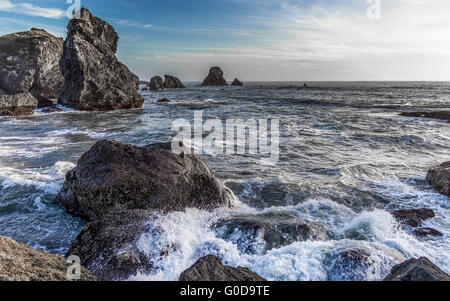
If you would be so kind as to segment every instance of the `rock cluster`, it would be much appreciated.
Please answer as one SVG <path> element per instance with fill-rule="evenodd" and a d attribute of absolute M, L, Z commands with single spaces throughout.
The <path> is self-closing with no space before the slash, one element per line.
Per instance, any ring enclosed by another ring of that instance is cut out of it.
<path fill-rule="evenodd" d="M 115 54 L 117 50 L 119 37 L 112 26 L 99 18 L 95 17 L 86 9 L 82 7 L 79 19 L 74 18 L 69 22 L 67 38 L 64 43 L 64 50 L 61 62 L 61 70 L 66 80 L 59 96 L 59 103 L 65 106 L 84 111 L 99 111 L 138 108 L 142 107 L 144 99 L 138 92 L 139 78 L 135 75 L 123 64 L 119 62 Z"/>
<path fill-rule="evenodd" d="M 427 176 L 427 181 L 434 185 L 440 193 L 449 197 L 450 197 L 450 161 L 448 161 L 440 165 L 429 170 Z"/>
<path fill-rule="evenodd" d="M 444 272 L 427 258 L 423 257 L 418 259 L 411 259 L 401 264 L 394 267 L 391 272 L 383 281 L 450 281 L 450 276 Z"/>
<path fill-rule="evenodd" d="M 228 85 L 224 77 L 224 74 L 220 67 L 215 66 L 211 68 L 208 75 L 204 80 L 202 86 L 228 86 Z"/>
<path fill-rule="evenodd" d="M 435 213 L 432 209 L 420 208 L 422 209 L 399 210 L 392 212 L 392 214 L 396 220 L 404 226 L 408 226 L 414 228 L 413 232 L 416 236 L 420 237 L 435 236 L 435 237 L 444 235 L 438 231 L 434 229 L 428 228 L 422 228 L 423 222 L 430 219 L 436 217 Z"/>
<path fill-rule="evenodd" d="M 151 91 L 155 91 L 165 89 L 182 89 L 186 88 L 184 84 L 181 81 L 181 80 L 176 77 L 169 75 L 165 75 L 164 81 L 160 76 L 156 76 L 152 78 L 149 84 L 149 87 Z"/>

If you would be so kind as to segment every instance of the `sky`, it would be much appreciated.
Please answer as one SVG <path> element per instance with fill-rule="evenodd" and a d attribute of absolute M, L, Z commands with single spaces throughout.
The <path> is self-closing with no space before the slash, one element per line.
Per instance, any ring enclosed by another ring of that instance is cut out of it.
<path fill-rule="evenodd" d="M 356 81 L 385 80 L 450 80 L 450 1 L 445 0 L 220 0 L 80 0 L 82 6 L 87 8 L 94 14 L 112 24 L 120 36 L 118 58 L 143 80 L 149 80 L 152 76 L 168 74 L 177 76 L 186 81 L 203 80 L 211 66 L 220 65 L 225 73 L 225 77 L 230 81 L 236 77 L 243 81 Z M 66 12 L 70 5 L 66 0 L 0 0 L 0 35 L 37 28 L 42 28 L 58 36 L 65 37 L 68 20 Z"/>

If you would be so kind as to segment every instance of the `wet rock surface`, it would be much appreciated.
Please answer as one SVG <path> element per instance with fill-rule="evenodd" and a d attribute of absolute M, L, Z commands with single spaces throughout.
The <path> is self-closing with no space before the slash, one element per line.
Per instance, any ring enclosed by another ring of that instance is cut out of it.
<path fill-rule="evenodd" d="M 434 185 L 438 191 L 442 194 L 447 196 L 450 197 L 450 161 L 449 161 L 440 165 L 429 170 L 427 176 L 427 181 Z"/>
<path fill-rule="evenodd" d="M 428 209 L 422 208 L 423 209 L 401 210 L 400 210 L 392 212 L 393 215 L 396 220 L 401 223 L 412 227 L 418 227 L 422 226 L 423 221 L 433 218 L 436 216 L 434 211 L 432 209 Z"/>
<path fill-rule="evenodd" d="M 204 79 L 202 86 L 228 86 L 228 85 L 224 77 L 224 74 L 220 67 L 212 67 L 209 72 L 208 76 Z"/>
<path fill-rule="evenodd" d="M 401 264 L 396 266 L 392 269 L 390 274 L 383 281 L 450 281 L 450 276 L 444 272 L 427 258 L 426 257 L 422 257 L 418 259 L 411 259 Z"/>

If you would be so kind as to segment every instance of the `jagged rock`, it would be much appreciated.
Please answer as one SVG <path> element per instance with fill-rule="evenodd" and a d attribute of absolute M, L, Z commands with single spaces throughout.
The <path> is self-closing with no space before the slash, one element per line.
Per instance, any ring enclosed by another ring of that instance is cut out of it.
<path fill-rule="evenodd" d="M 421 226 L 423 221 L 430 219 L 435 217 L 435 213 L 433 210 L 429 209 L 421 208 L 423 209 L 401 210 L 400 210 L 392 212 L 393 215 L 396 220 L 401 223 L 405 225 L 408 225 L 412 227 L 419 227 Z"/>
<path fill-rule="evenodd" d="M 440 193 L 449 197 L 450 197 L 450 161 L 449 161 L 429 170 L 427 176 L 427 181 L 434 185 Z"/>
<path fill-rule="evenodd" d="M 165 75 L 165 79 L 163 85 L 164 88 L 171 89 L 181 89 L 185 88 L 185 85 L 176 77 L 168 75 Z"/>
<path fill-rule="evenodd" d="M 163 80 L 160 76 L 156 76 L 152 78 L 149 84 L 149 87 L 151 91 L 155 91 L 159 90 L 164 89 L 163 83 L 164 84 Z"/>
<path fill-rule="evenodd" d="M 369 250 L 358 248 L 356 249 L 351 249 L 345 250 L 333 256 L 330 260 L 328 275 L 330 281 L 362 281 L 366 280 L 366 276 L 370 267 L 372 263 L 370 259 L 371 254 Z"/>
<path fill-rule="evenodd" d="M 203 82 L 202 86 L 228 86 L 228 85 L 223 75 L 224 75 L 222 70 L 218 67 L 212 67 L 210 70 L 208 75 Z"/>
<path fill-rule="evenodd" d="M 56 198 L 56 202 L 65 206 L 69 213 L 90 220 L 94 220 L 108 212 L 133 209 L 153 209 L 168 212 L 183 210 L 189 207 L 204 209 L 212 209 L 223 206 L 230 206 L 236 198 L 232 192 L 217 180 L 205 162 L 198 156 L 194 154 L 185 155 L 184 153 L 177 155 L 171 151 L 171 144 L 155 144 L 143 147 L 122 144 L 115 141 L 104 140 L 97 143 L 79 159 L 77 167 L 67 173 L 63 188 Z"/>
<path fill-rule="evenodd" d="M 235 268 L 223 265 L 220 259 L 214 256 L 209 255 L 201 258 L 190 268 L 182 273 L 178 281 L 187 281 L 191 282 L 198 281 L 243 281 L 247 282 L 252 281 L 267 281 L 257 274 L 246 268 L 241 267 Z"/>
<path fill-rule="evenodd" d="M 232 86 L 244 86 L 244 84 L 237 79 L 234 79 L 234 80 L 231 85 Z"/>
<path fill-rule="evenodd" d="M 394 267 L 391 272 L 383 281 L 450 281 L 450 276 L 444 272 L 427 258 L 426 257 L 422 257 L 418 259 L 411 259 L 401 264 Z"/>
<path fill-rule="evenodd" d="M 0 236 L 0 281 L 69 281 L 67 274 L 69 268 L 72 264 L 67 262 L 64 257 L 36 251 L 25 245 L 17 242 L 9 238 Z M 93 276 L 86 268 L 81 267 L 81 281 L 98 281 L 97 277 Z"/>
<path fill-rule="evenodd" d="M 434 112 L 402 112 L 400 115 L 400 116 L 409 117 L 426 118 L 431 119 L 448 120 L 446 121 L 450 122 L 450 111 L 438 111 Z"/>
<path fill-rule="evenodd" d="M 38 101 L 38 107 L 43 107 L 53 105 L 57 98 L 63 84 L 64 79 L 60 70 L 59 65 L 63 51 L 63 38 L 58 38 L 43 30 L 34 28 L 29 31 L 21 32 L 10 34 L 0 37 L 0 91 L 11 96 L 7 98 L 14 98 L 17 93 L 20 98 L 25 93 L 31 93 Z M 24 112 L 28 116 L 31 108 L 27 108 Z"/>
<path fill-rule="evenodd" d="M 65 106 L 85 111 L 99 111 L 138 108 L 142 107 L 144 99 L 138 92 L 139 78 L 124 65 L 117 60 L 116 54 L 119 37 L 112 26 L 99 18 L 95 17 L 86 9 L 82 7 L 79 19 L 75 18 L 70 21 L 68 27 L 68 34 L 64 44 L 64 51 L 61 63 L 61 69 L 65 78 L 65 82 L 59 97 L 59 103 Z"/>
<path fill-rule="evenodd" d="M 157 101 L 159 103 L 170 103 L 170 100 L 168 98 L 164 98 Z"/>
<path fill-rule="evenodd" d="M 416 236 L 421 237 L 427 237 L 431 236 L 436 237 L 443 237 L 443 234 L 437 230 L 430 228 L 418 228 L 420 229 L 415 229 L 413 232 Z"/>
<path fill-rule="evenodd" d="M 30 93 L 5 94 L 0 89 L 0 116 L 12 116 L 31 115 L 34 113 L 37 107 L 38 103 L 37 99 Z"/>

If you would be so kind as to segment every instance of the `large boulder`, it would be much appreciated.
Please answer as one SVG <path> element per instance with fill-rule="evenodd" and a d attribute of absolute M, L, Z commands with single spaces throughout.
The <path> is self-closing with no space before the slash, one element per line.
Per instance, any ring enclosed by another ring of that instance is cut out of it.
<path fill-rule="evenodd" d="M 449 161 L 429 170 L 427 176 L 427 181 L 434 185 L 441 194 L 445 195 L 450 197 L 450 161 Z"/>
<path fill-rule="evenodd" d="M 427 258 L 422 257 L 418 259 L 411 259 L 401 264 L 396 266 L 392 269 L 390 274 L 383 281 L 450 281 L 450 276 L 444 272 Z"/>
<path fill-rule="evenodd" d="M 203 82 L 202 86 L 228 86 L 228 85 L 224 77 L 224 74 L 220 67 L 212 67 L 210 70 L 208 75 Z"/>
<path fill-rule="evenodd" d="M 67 173 L 63 188 L 56 198 L 56 202 L 66 207 L 69 213 L 87 220 L 94 220 L 108 212 L 133 209 L 154 209 L 164 212 L 181 211 L 189 207 L 193 207 L 201 209 L 212 209 L 223 206 L 230 206 L 235 198 L 234 194 L 217 180 L 205 162 L 197 155 L 174 154 L 171 150 L 171 143 L 157 144 L 141 147 L 122 144 L 115 141 L 104 140 L 97 143 L 79 159 L 77 167 Z"/>
<path fill-rule="evenodd" d="M 59 66 L 63 51 L 63 38 L 58 38 L 43 30 L 39 29 L 32 29 L 29 31 L 14 33 L 0 37 L 0 91 L 3 91 L 2 95 L 11 95 L 2 97 L 0 104 L 7 98 L 11 101 L 18 98 L 30 98 L 22 94 L 29 93 L 37 99 L 38 105 L 40 107 L 50 106 L 57 101 L 64 79 L 60 70 Z M 23 110 L 25 115 L 29 115 L 30 108 Z"/>
<path fill-rule="evenodd" d="M 235 268 L 223 265 L 220 259 L 214 256 L 210 255 L 204 257 L 200 259 L 190 268 L 182 273 L 178 281 L 192 282 L 197 281 L 243 281 L 247 282 L 252 281 L 267 281 L 257 274 L 246 268 L 241 267 Z"/>
<path fill-rule="evenodd" d="M 155 91 L 159 90 L 164 89 L 164 83 L 163 79 L 159 76 L 156 76 L 152 78 L 149 84 L 149 87 L 151 91 Z"/>
<path fill-rule="evenodd" d="M 64 51 L 61 63 L 61 70 L 66 80 L 59 96 L 59 103 L 65 106 L 84 111 L 100 111 L 137 108 L 143 107 L 144 99 L 138 92 L 140 79 L 123 64 L 119 62 L 115 54 L 117 50 L 119 37 L 112 26 L 99 18 L 94 16 L 86 9 L 82 8 L 80 12 L 80 18 L 74 18 L 69 22 L 67 38 L 64 43 Z"/>
<path fill-rule="evenodd" d="M 399 210 L 392 212 L 393 215 L 396 220 L 400 223 L 413 227 L 418 227 L 422 226 L 422 222 L 435 217 L 435 212 L 431 209 L 422 208 L 422 209 L 403 210 Z"/>
<path fill-rule="evenodd" d="M 37 107 L 38 103 L 37 99 L 30 93 L 26 93 L 8 94 L 5 93 L 0 90 L 0 116 L 15 116 L 28 115 L 32 115 Z"/>
<path fill-rule="evenodd" d="M 168 75 L 165 75 L 165 79 L 163 85 L 164 88 L 171 89 L 181 89 L 185 88 L 185 85 L 176 77 Z"/>
<path fill-rule="evenodd" d="M 244 84 L 236 78 L 232 83 L 231 86 L 244 86 Z"/>
<path fill-rule="evenodd" d="M 0 281 L 68 281 L 70 280 L 67 274 L 73 264 L 68 262 L 64 257 L 36 251 L 25 245 L 17 242 L 9 238 L 0 236 Z M 82 281 L 96 281 L 97 279 L 90 271 L 81 266 L 81 272 L 80 276 Z"/>

